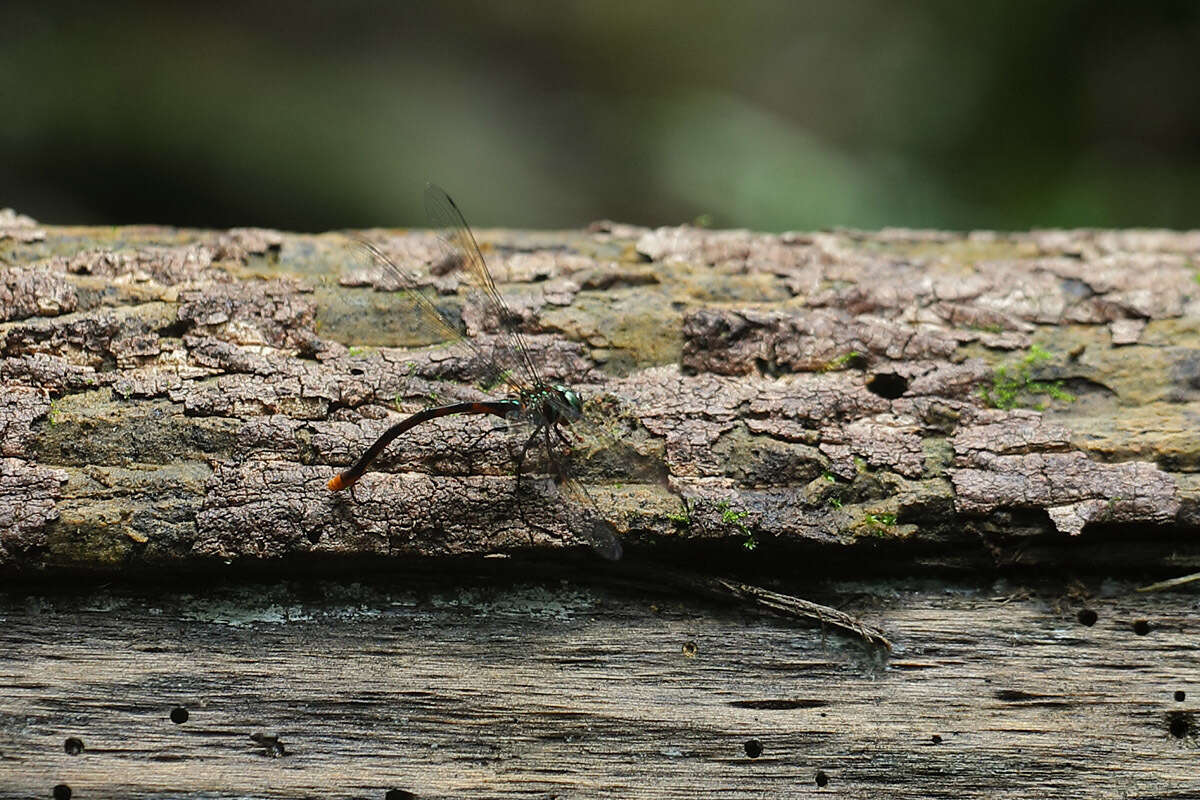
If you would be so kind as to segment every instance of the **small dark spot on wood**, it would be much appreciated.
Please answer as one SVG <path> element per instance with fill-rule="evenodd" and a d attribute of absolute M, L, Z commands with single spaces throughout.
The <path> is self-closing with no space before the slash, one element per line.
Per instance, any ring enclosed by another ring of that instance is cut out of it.
<path fill-rule="evenodd" d="M 829 782 L 829 776 L 821 770 L 816 771 L 815 779 L 816 785 L 820 788 L 824 788 Z"/>
<path fill-rule="evenodd" d="M 416 800 L 417 796 L 413 793 L 402 789 L 391 789 L 386 792 L 385 796 L 385 800 Z"/>
<path fill-rule="evenodd" d="M 1137 620 L 1133 623 L 1132 628 L 1135 634 L 1141 636 L 1147 635 L 1151 629 L 1150 623 L 1146 620 L 1142 619 L 1143 620 Z"/>
<path fill-rule="evenodd" d="M 867 383 L 868 390 L 877 395 L 886 399 L 895 399 L 901 397 L 907 389 L 908 385 L 907 379 L 895 373 L 878 373 L 870 378 Z"/>
<path fill-rule="evenodd" d="M 765 710 L 785 710 L 822 707 L 829 705 L 827 701 L 811 698 L 803 698 L 801 699 L 770 699 L 729 701 L 731 707 Z"/>
<path fill-rule="evenodd" d="M 1190 721 L 1187 715 L 1181 714 L 1172 714 L 1169 719 L 1168 728 L 1171 735 L 1175 738 L 1181 739 L 1188 735 L 1190 728 Z"/>
<path fill-rule="evenodd" d="M 1098 614 L 1092 609 L 1086 608 L 1080 610 L 1078 613 L 1077 618 L 1080 624 L 1089 627 L 1093 626 L 1098 621 Z"/>
<path fill-rule="evenodd" d="M 1063 707 L 1072 704 L 1060 696 L 1054 695 L 1033 693 L 1017 690 L 997 690 L 993 695 L 999 700 L 1006 702 L 1018 702 L 1028 706 L 1032 706 L 1048 708 Z"/>
<path fill-rule="evenodd" d="M 357 367 L 353 367 L 348 371 L 353 375 L 362 375 L 366 372 L 364 369 Z"/>
<path fill-rule="evenodd" d="M 320 540 L 321 536 L 321 531 L 319 528 L 315 528 L 306 534 L 306 538 L 313 544 L 317 544 Z"/>
<path fill-rule="evenodd" d="M 1186 698 L 1186 693 L 1182 690 L 1176 690 L 1174 693 L 1174 700 L 1177 702 L 1183 702 Z"/>
<path fill-rule="evenodd" d="M 763 753 L 763 745 L 756 739 L 749 739 L 744 744 L 744 749 L 747 756 L 752 759 L 758 758 Z"/>
<path fill-rule="evenodd" d="M 54 800 L 70 800 L 72 793 L 71 789 L 66 783 L 61 783 L 53 787 L 53 794 Z"/>
<path fill-rule="evenodd" d="M 696 656 L 697 652 L 697 645 L 692 641 L 685 641 L 682 647 L 682 653 L 685 657 L 692 658 Z"/>
<path fill-rule="evenodd" d="M 74 737 L 68 737 L 64 743 L 64 749 L 66 754 L 74 756 L 80 754 L 84 749 L 84 744 L 81 739 Z"/>
<path fill-rule="evenodd" d="M 941 744 L 943 740 L 941 736 L 937 734 L 933 734 L 931 737 L 931 742 L 936 745 Z"/>
<path fill-rule="evenodd" d="M 176 724 L 181 724 L 187 722 L 189 718 L 189 713 L 186 708 L 180 706 L 172 709 L 170 713 L 170 720 Z"/>
<path fill-rule="evenodd" d="M 287 755 L 286 748 L 277 735 L 255 732 L 250 735 L 250 738 L 265 749 L 264 755 L 268 757 L 277 758 Z"/>

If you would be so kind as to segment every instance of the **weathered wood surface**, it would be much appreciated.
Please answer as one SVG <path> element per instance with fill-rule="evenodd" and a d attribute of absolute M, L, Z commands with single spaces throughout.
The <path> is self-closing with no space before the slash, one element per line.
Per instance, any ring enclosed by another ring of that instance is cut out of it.
<path fill-rule="evenodd" d="M 1200 796 L 1196 596 L 1135 595 L 1127 583 L 1107 581 L 1072 586 L 958 585 L 905 582 L 784 584 L 783 589 L 840 604 L 884 628 L 897 644 L 893 655 L 768 616 L 573 583 L 425 587 L 410 576 L 391 584 L 289 584 L 142 592 L 98 587 L 74 595 L 0 594 L 0 798 L 49 797 L 53 786 L 66 783 L 75 798 L 270 797 L 382 798 L 393 788 L 425 798 L 746 798 L 830 796 L 845 798 L 1179 798 Z M 65 752 L 70 736 L 82 741 L 82 753 Z M 175 707 L 188 709 L 186 723 L 169 719 Z M 762 744 L 758 758 L 746 755 L 750 739 Z"/>
<path fill-rule="evenodd" d="M 570 382 L 617 413 L 625 460 L 595 460 L 582 475 L 633 549 L 682 539 L 758 540 L 767 550 L 802 541 L 855 559 L 889 541 L 888 557 L 965 565 L 1079 556 L 1099 531 L 1112 533 L 1089 555 L 1183 572 L 1200 566 L 1196 548 L 1200 329 L 1200 232 L 1078 231 L 956 235 L 925 231 L 833 232 L 771 236 L 734 231 L 599 225 L 587 231 L 554 233 L 482 232 L 483 245 L 546 376 Z M 354 261 L 348 237 L 249 230 L 210 232 L 143 227 L 105 229 L 44 226 L 8 212 L 0 226 L 0 570 L 153 570 L 300 555 L 398 557 L 500 552 L 577 543 L 560 519 L 551 485 L 536 481 L 523 502 L 541 532 L 519 522 L 512 481 L 513 434 L 482 435 L 479 418 L 447 418 L 415 429 L 347 496 L 329 494 L 323 484 L 403 412 L 434 401 L 478 399 L 478 365 L 419 338 L 411 318 L 391 312 L 388 276 Z M 434 275 L 435 250 L 427 232 L 369 234 L 401 263 L 426 272 L 443 305 L 486 350 L 493 322 L 462 296 L 456 273 Z"/>

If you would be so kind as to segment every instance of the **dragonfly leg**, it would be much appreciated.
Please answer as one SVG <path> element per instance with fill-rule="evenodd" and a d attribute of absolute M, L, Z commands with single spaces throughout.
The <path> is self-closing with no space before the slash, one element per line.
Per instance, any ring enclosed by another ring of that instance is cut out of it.
<path fill-rule="evenodd" d="M 521 478 L 526 457 L 529 449 L 542 431 L 545 425 L 539 425 L 525 441 L 516 460 L 516 476 L 514 492 L 519 514 L 523 522 L 530 531 L 530 544 L 534 545 L 533 534 L 533 529 L 545 530 L 539 526 L 529 521 L 525 516 L 524 506 L 521 499 Z"/>
<path fill-rule="evenodd" d="M 570 440 L 561 428 L 556 425 L 554 428 L 554 432 L 559 440 L 565 447 L 570 448 L 571 444 Z"/>
<path fill-rule="evenodd" d="M 544 426 L 544 435 L 548 458 L 549 456 L 557 468 L 558 466 L 557 461 L 554 457 L 553 445 L 550 436 L 550 426 Z M 562 433 L 554 426 L 554 430 L 559 436 L 561 439 Z M 560 473 L 562 469 L 556 468 L 555 472 Z M 559 480 L 556 476 L 556 483 Z"/>

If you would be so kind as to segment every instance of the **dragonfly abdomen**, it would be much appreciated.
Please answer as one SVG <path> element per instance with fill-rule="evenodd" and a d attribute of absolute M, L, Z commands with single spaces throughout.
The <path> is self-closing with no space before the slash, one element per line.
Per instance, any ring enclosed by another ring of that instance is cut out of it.
<path fill-rule="evenodd" d="M 394 439 L 417 425 L 429 420 L 453 414 L 488 414 L 506 418 L 519 408 L 518 404 L 510 400 L 501 401 L 467 402 L 425 409 L 415 413 L 397 423 L 383 433 L 350 468 L 336 475 L 327 482 L 328 489 L 336 492 L 350 487 L 364 474 L 370 465 Z"/>

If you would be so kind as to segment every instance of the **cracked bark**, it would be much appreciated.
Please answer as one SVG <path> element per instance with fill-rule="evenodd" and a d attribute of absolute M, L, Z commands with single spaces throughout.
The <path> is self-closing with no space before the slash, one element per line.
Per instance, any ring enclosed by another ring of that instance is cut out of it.
<path fill-rule="evenodd" d="M 545 377 L 571 384 L 608 412 L 612 450 L 580 463 L 580 476 L 633 548 L 712 540 L 737 551 L 748 541 L 782 553 L 818 548 L 832 559 L 905 558 L 926 564 L 1103 563 L 1107 552 L 1129 567 L 1155 566 L 1168 551 L 1181 571 L 1200 563 L 1190 537 L 1200 520 L 1194 424 L 1200 405 L 1200 289 L 1196 281 L 1200 234 L 1156 231 L 1039 231 L 1012 235 L 894 230 L 780 235 L 603 224 L 564 234 L 494 231 L 482 237 L 486 254 Z M 517 499 L 511 472 L 520 431 L 495 431 L 476 417 L 450 417 L 421 426 L 388 450 L 350 496 L 330 495 L 322 485 L 401 415 L 427 404 L 483 398 L 478 358 L 442 346 L 392 304 L 390 276 L 355 259 L 347 237 L 243 229 L 212 233 L 149 227 L 102 229 L 54 227 L 5 211 L 0 222 L 0 569 L 10 573 L 63 568 L 131 571 L 302 555 L 392 557 L 482 554 L 579 544 L 556 512 L 554 486 L 534 476 Z M 460 289 L 458 273 L 437 262 L 429 233 L 370 235 L 403 264 L 425 272 L 433 299 L 488 352 L 496 325 Z M 517 502 L 542 530 L 521 524 Z"/>

